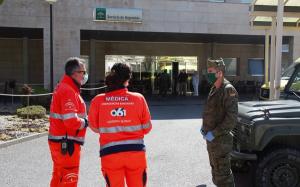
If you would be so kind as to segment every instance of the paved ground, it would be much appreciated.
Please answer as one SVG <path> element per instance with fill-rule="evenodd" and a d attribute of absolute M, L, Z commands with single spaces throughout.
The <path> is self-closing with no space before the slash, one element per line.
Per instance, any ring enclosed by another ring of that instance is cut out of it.
<path fill-rule="evenodd" d="M 201 125 L 201 120 L 200 116 L 202 107 L 200 99 L 193 99 L 188 102 L 181 102 L 178 106 L 175 102 L 169 106 L 162 104 L 164 101 L 157 102 L 159 105 L 153 102 L 150 107 L 153 118 L 153 130 L 145 139 L 147 148 L 149 171 L 148 169 L 149 176 L 148 187 L 209 187 L 214 186 L 211 181 L 210 168 L 205 143 L 200 134 L 199 129 Z M 48 186 L 51 174 L 52 163 L 48 152 L 47 137 L 43 137 L 35 140 L 23 143 L 6 148 L 0 149 L 0 187 L 12 186 L 31 187 L 35 186 L 39 187 Z M 79 186 L 83 187 L 106 186 L 100 172 L 100 167 L 98 155 L 98 137 L 89 130 L 87 134 L 86 144 L 83 148 L 80 172 L 80 179 Z M 236 181 L 243 181 L 243 183 L 236 185 L 246 187 L 248 183 L 242 175 Z M 176 100 L 182 100 L 177 98 Z"/>

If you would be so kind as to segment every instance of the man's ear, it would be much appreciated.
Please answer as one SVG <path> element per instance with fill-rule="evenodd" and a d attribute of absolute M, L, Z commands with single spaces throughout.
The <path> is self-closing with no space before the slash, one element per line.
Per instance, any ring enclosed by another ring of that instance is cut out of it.
<path fill-rule="evenodd" d="M 223 72 L 222 71 L 218 71 L 217 76 L 218 74 L 218 78 L 223 77 Z"/>

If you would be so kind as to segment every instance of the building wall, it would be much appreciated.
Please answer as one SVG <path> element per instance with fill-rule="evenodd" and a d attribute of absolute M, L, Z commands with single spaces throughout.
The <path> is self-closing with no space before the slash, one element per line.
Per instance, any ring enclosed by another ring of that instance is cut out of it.
<path fill-rule="evenodd" d="M 253 58 L 260 58 L 264 59 L 264 45 L 260 45 L 240 44 L 216 44 L 215 47 L 215 52 L 214 57 L 231 58 L 237 58 L 238 60 L 238 69 L 237 73 L 238 75 L 234 77 L 228 77 L 228 79 L 233 80 L 245 80 L 264 81 L 263 77 L 257 76 L 252 76 L 248 74 L 248 59 Z M 284 68 L 291 64 L 290 57 L 290 53 L 282 53 L 282 65 Z"/>
<path fill-rule="evenodd" d="M 250 75 L 248 75 L 248 58 L 264 58 L 264 46 L 262 45 L 236 45 L 220 44 L 216 44 L 215 49 L 216 47 L 215 57 L 232 58 L 237 58 L 238 60 L 238 69 L 237 74 L 239 74 L 235 77 L 228 77 L 228 79 L 233 80 L 258 80 L 262 78 L 260 77 L 254 77 Z"/>
<path fill-rule="evenodd" d="M 53 5 L 54 17 L 54 82 L 59 81 L 60 77 L 63 73 L 63 65 L 66 59 L 71 56 L 80 56 L 80 30 L 106 30 L 129 31 L 156 32 L 197 33 L 226 34 L 260 35 L 264 35 L 264 31 L 256 31 L 251 29 L 249 25 L 249 5 L 240 3 L 235 0 L 229 0 L 228 3 L 216 3 L 204 2 L 200 0 L 119 0 L 74 0 L 70 1 L 58 1 Z M 5 0 L 0 7 L 0 26 L 7 27 L 43 28 L 44 38 L 43 44 L 44 80 L 45 84 L 49 85 L 50 72 L 49 74 L 50 55 L 49 6 L 45 1 L 29 0 Z M 139 8 L 143 10 L 143 24 L 93 22 L 93 11 L 95 7 L 134 8 Z M 296 39 L 294 45 L 298 46 L 300 42 Z M 294 35 L 294 32 L 287 33 L 287 35 Z"/>
<path fill-rule="evenodd" d="M 0 27 L 10 27 L 33 28 L 43 28 L 43 53 L 43 57 L 42 62 L 44 63 L 43 68 L 44 73 L 43 74 L 44 78 L 43 79 L 45 85 L 49 87 L 50 77 L 50 50 L 49 27 L 49 6 L 45 1 L 27 0 L 20 1 L 18 0 L 5 0 L 0 6 Z"/>

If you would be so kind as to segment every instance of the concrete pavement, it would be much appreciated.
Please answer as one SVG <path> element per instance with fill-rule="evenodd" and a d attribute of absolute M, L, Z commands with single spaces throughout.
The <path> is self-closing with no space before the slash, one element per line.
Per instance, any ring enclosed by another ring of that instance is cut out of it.
<path fill-rule="evenodd" d="M 148 163 L 148 187 L 214 187 L 211 181 L 210 168 L 206 149 L 206 145 L 199 132 L 200 127 L 202 122 L 200 117 L 202 106 L 196 102 L 190 105 L 176 105 L 172 106 L 160 105 L 161 106 L 151 105 L 150 108 L 153 118 L 153 129 L 149 135 L 144 139 L 147 147 Z M 31 141 L 22 143 L 5 148 L 0 149 L 0 187 L 13 187 L 18 186 L 25 187 L 29 187 L 38 186 L 36 187 L 48 186 L 51 175 L 52 163 L 48 150 L 47 137 L 43 137 Z M 98 155 L 99 148 L 97 135 L 88 130 L 86 139 L 86 143 L 82 150 L 82 156 L 80 168 L 80 173 L 79 186 L 83 187 L 106 186 L 100 171 L 100 164 Z"/>

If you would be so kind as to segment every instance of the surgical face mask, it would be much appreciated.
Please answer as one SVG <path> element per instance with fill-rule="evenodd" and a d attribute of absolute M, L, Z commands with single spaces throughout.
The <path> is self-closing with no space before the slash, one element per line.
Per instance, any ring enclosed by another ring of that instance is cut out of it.
<path fill-rule="evenodd" d="M 216 73 L 207 73 L 207 78 L 209 82 L 209 83 L 214 84 L 216 82 L 217 78 Z"/>
<path fill-rule="evenodd" d="M 88 73 L 84 74 L 84 76 L 82 80 L 81 81 L 81 85 L 83 85 L 87 83 L 88 79 L 88 74 L 86 74 Z"/>

